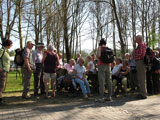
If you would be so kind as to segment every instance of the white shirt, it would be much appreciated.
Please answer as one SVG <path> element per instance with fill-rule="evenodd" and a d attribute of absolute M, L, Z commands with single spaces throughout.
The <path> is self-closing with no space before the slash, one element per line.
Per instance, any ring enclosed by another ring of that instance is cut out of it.
<path fill-rule="evenodd" d="M 33 53 L 32 56 L 34 64 L 35 63 L 41 63 L 43 56 L 43 54 L 41 50 L 40 52 L 37 48 Z"/>
<path fill-rule="evenodd" d="M 78 71 L 77 72 L 77 75 L 81 78 L 83 78 L 83 74 L 86 72 L 86 68 L 83 66 L 78 65 L 80 64 L 76 64 L 74 68 L 74 70 Z"/>
<path fill-rule="evenodd" d="M 91 66 L 90 69 L 91 72 L 94 72 L 95 68 L 95 66 L 93 62 L 94 61 L 90 61 L 87 65 L 87 66 Z"/>
<path fill-rule="evenodd" d="M 120 65 L 115 65 L 113 69 L 112 70 L 112 75 L 113 75 L 118 71 L 121 66 L 122 68 L 122 64 L 118 64 Z"/>

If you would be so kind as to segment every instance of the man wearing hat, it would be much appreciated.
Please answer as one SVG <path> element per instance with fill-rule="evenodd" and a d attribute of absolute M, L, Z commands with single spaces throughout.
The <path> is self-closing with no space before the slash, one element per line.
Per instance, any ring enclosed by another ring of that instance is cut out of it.
<path fill-rule="evenodd" d="M 24 63 L 22 67 L 23 81 L 23 85 L 24 87 L 22 95 L 22 98 L 27 99 L 31 97 L 28 95 L 28 94 L 30 86 L 30 82 L 32 77 L 32 71 L 35 70 L 35 65 L 32 58 L 32 49 L 34 45 L 32 41 L 28 41 L 26 47 L 25 46 L 23 54 L 24 62 Z"/>
<path fill-rule="evenodd" d="M 38 95 L 38 91 L 40 87 L 40 94 L 44 94 L 45 93 L 45 89 L 43 81 L 43 68 L 42 61 L 43 55 L 42 51 L 44 47 L 44 43 L 39 43 L 36 45 L 37 49 L 33 52 L 33 62 L 35 63 L 36 67 L 36 71 L 34 73 L 34 96 L 37 96 Z"/>

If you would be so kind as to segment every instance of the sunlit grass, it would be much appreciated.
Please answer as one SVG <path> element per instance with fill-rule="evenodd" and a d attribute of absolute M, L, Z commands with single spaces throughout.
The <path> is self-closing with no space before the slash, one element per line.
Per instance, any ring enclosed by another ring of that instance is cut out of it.
<path fill-rule="evenodd" d="M 18 72 L 17 74 L 17 79 L 16 76 L 16 71 L 11 71 L 13 72 L 9 72 L 8 77 L 8 81 L 7 79 L 6 85 L 5 92 L 11 92 L 22 91 L 23 90 L 22 79 L 21 75 L 22 75 L 20 72 L 20 76 Z M 33 89 L 33 76 L 32 78 L 30 88 L 31 89 Z"/>

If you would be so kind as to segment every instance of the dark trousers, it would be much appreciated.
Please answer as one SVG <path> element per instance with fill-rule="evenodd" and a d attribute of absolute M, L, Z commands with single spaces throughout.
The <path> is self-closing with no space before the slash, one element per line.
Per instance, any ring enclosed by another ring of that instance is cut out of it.
<path fill-rule="evenodd" d="M 146 76 L 147 80 L 147 92 L 150 94 L 154 94 L 154 89 L 152 77 L 152 71 L 148 66 L 147 68 Z"/>
<path fill-rule="evenodd" d="M 156 73 L 153 73 L 152 75 L 153 79 L 154 93 L 155 94 L 159 94 L 160 92 L 160 74 Z"/>
<path fill-rule="evenodd" d="M 40 91 L 42 95 L 45 91 L 45 87 L 43 81 L 43 64 L 39 63 L 36 63 L 36 72 L 34 74 L 34 94 L 37 95 L 38 93 L 39 87 L 40 89 Z"/>

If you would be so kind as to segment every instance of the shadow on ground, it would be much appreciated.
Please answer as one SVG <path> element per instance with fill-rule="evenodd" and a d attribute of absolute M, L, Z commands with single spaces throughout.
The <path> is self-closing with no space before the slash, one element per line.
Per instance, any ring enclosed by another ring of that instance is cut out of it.
<path fill-rule="evenodd" d="M 63 105 L 65 106 L 60 106 L 56 108 L 57 110 L 57 111 L 62 108 L 66 106 L 65 105 L 71 105 L 72 106 L 71 109 L 75 107 L 79 107 L 79 106 L 83 108 L 88 107 L 94 107 L 111 106 L 121 106 L 125 104 L 125 103 L 129 101 L 133 101 L 136 100 L 135 97 L 135 95 L 129 95 L 125 97 L 124 96 L 120 96 L 116 98 L 115 99 L 114 97 L 112 102 L 105 102 L 103 103 L 95 102 L 95 98 L 96 99 L 98 98 L 98 94 L 93 94 L 93 97 L 91 97 L 88 99 L 83 99 L 83 96 L 79 93 L 77 97 L 71 97 L 67 96 L 67 93 L 58 93 L 54 98 L 50 96 L 48 99 L 45 99 L 43 95 L 35 97 L 32 95 L 31 99 L 26 100 L 21 98 L 21 93 L 19 92 L 15 92 L 17 93 L 12 93 L 6 94 L 4 98 L 6 102 L 6 105 L 1 107 L 0 109 L 3 109 L 11 107 L 29 107 L 36 106 L 53 105 L 60 105 L 65 104 Z M 70 110 L 70 107 L 66 107 L 69 108 Z M 76 106 L 73 105 L 76 104 Z M 78 103 L 80 104 L 77 104 Z M 57 109 L 58 108 L 60 109 Z"/>

